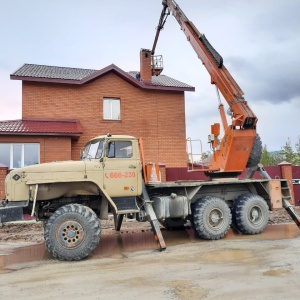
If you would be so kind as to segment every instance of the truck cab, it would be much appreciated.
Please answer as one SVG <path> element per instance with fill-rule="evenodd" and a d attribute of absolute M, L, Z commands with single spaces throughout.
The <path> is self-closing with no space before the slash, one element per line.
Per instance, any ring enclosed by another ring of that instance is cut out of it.
<path fill-rule="evenodd" d="M 134 137 L 126 135 L 113 135 L 108 134 L 95 137 L 86 143 L 83 151 L 81 160 L 77 161 L 58 161 L 19 168 L 11 171 L 7 176 L 5 181 L 6 193 L 6 199 L 2 206 L 12 205 L 11 211 L 19 211 L 15 217 L 13 212 L 8 215 L 2 216 L 2 222 L 12 221 L 16 218 L 20 218 L 21 211 L 33 215 L 42 220 L 49 218 L 56 209 L 70 202 L 75 202 L 88 205 L 93 208 L 96 212 L 101 213 L 101 218 L 106 219 L 109 210 L 115 213 L 119 211 L 137 211 L 136 197 L 142 194 L 142 166 L 140 155 L 138 140 Z"/>
<path fill-rule="evenodd" d="M 98 186 L 102 186 L 111 197 L 123 197 L 140 195 L 142 191 L 142 166 L 140 158 L 140 153 L 137 139 L 131 136 L 111 135 L 100 136 L 90 140 L 86 145 L 82 157 L 83 160 L 86 165 L 87 177 L 93 178 L 98 177 Z"/>

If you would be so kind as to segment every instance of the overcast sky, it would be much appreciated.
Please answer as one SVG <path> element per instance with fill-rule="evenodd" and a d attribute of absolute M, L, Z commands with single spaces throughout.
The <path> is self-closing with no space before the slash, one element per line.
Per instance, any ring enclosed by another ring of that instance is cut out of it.
<path fill-rule="evenodd" d="M 0 120 L 21 119 L 21 81 L 10 80 L 10 74 L 26 63 L 79 68 L 101 69 L 113 63 L 125 71 L 139 70 L 139 48 L 152 48 L 156 28 L 162 8 L 161 0 L 42 0 L 0 0 L 0 33 L 1 39 L 0 54 Z M 224 64 L 242 89 L 251 108 L 258 117 L 258 132 L 269 151 L 279 150 L 290 137 L 293 147 L 300 135 L 300 16 L 300 0 L 295 0 L 178 0 L 177 2 L 188 17 L 207 38 L 217 51 L 223 56 Z M 164 74 L 196 87 L 196 92 L 186 92 L 186 115 L 187 137 L 200 138 L 206 146 L 211 123 L 219 122 L 218 103 L 214 86 L 210 84 L 210 77 L 186 39 L 174 17 L 169 16 L 157 45 L 156 54 L 162 54 L 164 58 Z"/>

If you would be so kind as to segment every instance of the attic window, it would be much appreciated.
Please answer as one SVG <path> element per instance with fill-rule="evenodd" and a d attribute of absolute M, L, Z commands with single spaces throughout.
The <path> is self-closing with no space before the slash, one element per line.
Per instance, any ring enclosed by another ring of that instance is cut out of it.
<path fill-rule="evenodd" d="M 103 118 L 106 120 L 120 120 L 120 99 L 116 98 L 104 98 L 103 101 Z"/>

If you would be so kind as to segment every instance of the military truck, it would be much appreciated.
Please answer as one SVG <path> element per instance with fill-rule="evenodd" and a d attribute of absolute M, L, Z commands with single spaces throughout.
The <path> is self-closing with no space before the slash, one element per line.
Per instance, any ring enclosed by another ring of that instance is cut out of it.
<path fill-rule="evenodd" d="M 29 213 L 44 222 L 45 244 L 54 257 L 64 260 L 79 260 L 89 255 L 97 246 L 100 240 L 101 229 L 99 220 L 106 220 L 109 213 L 113 213 L 116 231 L 120 230 L 124 216 L 128 214 L 135 215 L 138 221 L 150 221 L 159 249 L 163 251 L 166 247 L 160 228 L 159 223 L 166 228 L 182 228 L 188 220 L 200 238 L 214 240 L 224 237 L 232 223 L 243 234 L 257 234 L 262 232 L 268 224 L 270 209 L 285 207 L 300 228 L 300 219 L 295 213 L 289 201 L 291 197 L 288 182 L 284 180 L 272 180 L 261 166 L 257 166 L 260 160 L 262 148 L 260 139 L 256 132 L 257 118 L 244 98 L 243 92 L 223 64 L 223 59 L 204 36 L 186 16 L 174 0 L 162 0 L 163 7 L 152 51 L 151 61 L 155 62 L 154 53 L 159 33 L 164 26 L 167 17 L 172 12 L 197 55 L 211 76 L 211 83 L 215 85 L 219 101 L 219 109 L 224 132 L 223 139 L 220 138 L 220 123 L 212 124 L 209 141 L 213 154 L 208 168 L 204 170 L 211 180 L 205 181 L 189 181 L 161 182 L 159 169 L 154 163 L 146 164 L 144 159 L 142 141 L 134 137 L 125 135 L 104 135 L 96 137 L 86 144 L 81 161 L 53 162 L 13 170 L 7 175 L 5 183 L 6 191 L 6 199 L 0 203 L 0 223 L 21 219 L 24 212 Z M 228 104 L 232 124 L 228 125 L 223 105 L 219 96 L 219 89 Z M 263 179 L 251 179 L 256 169 L 261 173 Z M 248 166 L 249 170 L 246 177 L 240 180 L 238 176 Z M 154 62 L 151 69 L 156 73 Z"/>
<path fill-rule="evenodd" d="M 100 220 L 106 220 L 111 212 L 114 216 L 115 230 L 120 230 L 123 218 L 128 214 L 134 215 L 137 221 L 150 221 L 156 239 L 160 250 L 164 250 L 166 246 L 160 228 L 159 223 L 168 229 L 181 229 L 188 220 L 200 238 L 211 240 L 223 238 L 233 222 L 243 234 L 257 234 L 263 231 L 268 223 L 270 209 L 282 207 L 282 198 L 290 199 L 290 191 L 286 180 L 222 178 L 213 178 L 208 181 L 189 181 L 161 182 L 159 168 L 154 164 L 146 164 L 143 159 L 142 141 L 132 136 L 107 134 L 95 137 L 86 144 L 80 161 L 51 162 L 12 170 L 5 179 L 6 197 L 0 208 L 0 222 L 20 220 L 25 213 L 33 215 L 44 223 L 45 244 L 54 257 L 63 260 L 79 260 L 89 255 L 97 246 L 100 240 L 101 232 Z"/>

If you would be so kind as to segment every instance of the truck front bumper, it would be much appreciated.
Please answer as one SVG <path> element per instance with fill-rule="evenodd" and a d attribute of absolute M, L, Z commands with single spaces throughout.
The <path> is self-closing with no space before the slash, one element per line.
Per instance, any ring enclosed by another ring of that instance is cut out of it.
<path fill-rule="evenodd" d="M 16 221 L 23 220 L 23 208 L 28 206 L 28 202 L 30 201 L 19 201 L 17 202 L 12 202 L 2 203 L 2 205 L 0 207 L 0 224 L 2 223 Z"/>

